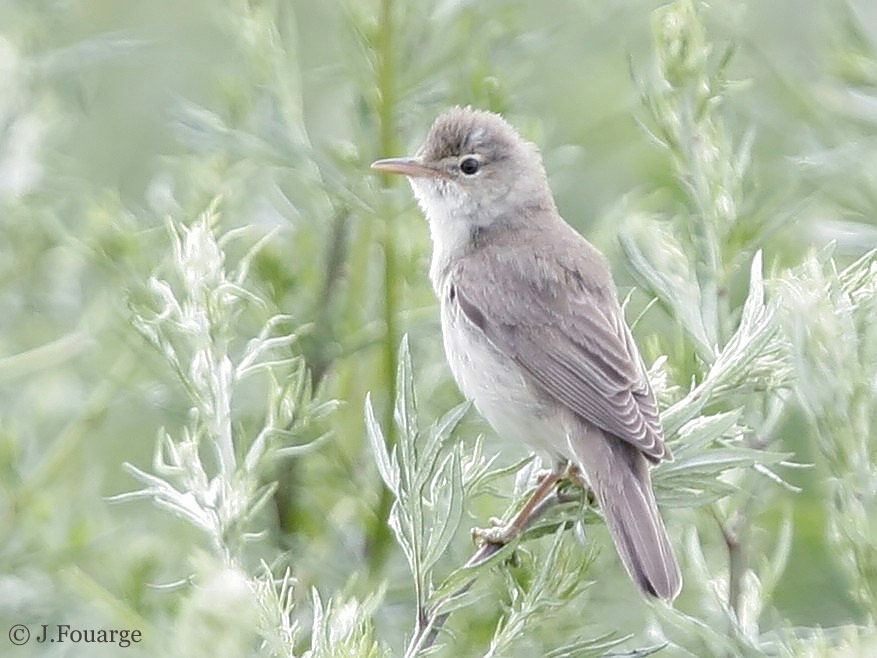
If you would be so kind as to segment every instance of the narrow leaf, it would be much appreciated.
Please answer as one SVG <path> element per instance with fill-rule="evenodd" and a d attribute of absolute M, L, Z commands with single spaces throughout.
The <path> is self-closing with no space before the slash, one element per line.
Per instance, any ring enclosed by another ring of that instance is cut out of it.
<path fill-rule="evenodd" d="M 395 461 L 391 462 L 383 432 L 375 416 L 369 393 L 366 397 L 365 404 L 365 416 L 367 433 L 375 460 L 382 479 L 391 492 L 398 498 L 399 474 L 399 469 Z"/>

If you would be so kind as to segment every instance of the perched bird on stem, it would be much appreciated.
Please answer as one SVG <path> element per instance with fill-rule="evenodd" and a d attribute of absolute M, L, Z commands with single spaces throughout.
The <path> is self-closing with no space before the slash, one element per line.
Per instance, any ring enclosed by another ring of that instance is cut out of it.
<path fill-rule="evenodd" d="M 461 390 L 502 437 L 521 440 L 556 459 L 558 467 L 544 479 L 528 503 L 507 527 L 487 531 L 488 540 L 502 542 L 519 533 L 570 465 L 584 473 L 600 505 L 615 546 L 630 577 L 645 594 L 671 601 L 682 589 L 680 572 L 652 491 L 649 466 L 671 457 L 664 441 L 658 408 L 641 358 L 622 313 L 607 263 L 599 251 L 570 227 L 558 213 L 538 151 L 497 114 L 457 106 L 438 117 L 416 156 L 378 160 L 373 169 L 406 175 L 429 224 L 433 245 L 430 277 L 441 306 L 441 324 L 446 358 Z"/>

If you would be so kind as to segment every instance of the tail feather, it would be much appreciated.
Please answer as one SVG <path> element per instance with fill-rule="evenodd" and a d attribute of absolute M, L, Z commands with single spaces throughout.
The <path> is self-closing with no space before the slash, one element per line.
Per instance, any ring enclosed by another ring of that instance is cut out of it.
<path fill-rule="evenodd" d="M 681 574 L 655 501 L 646 458 L 631 444 L 589 427 L 579 436 L 570 438 L 570 446 L 586 473 L 599 502 L 614 543 L 625 567 L 631 578 L 645 594 L 671 601 L 678 595 L 682 585 Z"/>

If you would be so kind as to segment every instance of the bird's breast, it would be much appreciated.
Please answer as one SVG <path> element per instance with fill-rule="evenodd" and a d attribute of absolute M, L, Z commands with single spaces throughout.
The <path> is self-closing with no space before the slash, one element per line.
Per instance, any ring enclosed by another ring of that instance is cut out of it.
<path fill-rule="evenodd" d="M 462 312 L 456 298 L 453 280 L 447 276 L 437 288 L 440 298 L 443 345 L 450 369 L 461 391 L 467 399 L 472 400 L 479 412 L 502 437 L 522 441 L 537 450 L 554 455 L 563 450 L 564 443 L 563 430 L 550 403 L 534 388 L 529 379 L 514 360 L 499 350 Z"/>

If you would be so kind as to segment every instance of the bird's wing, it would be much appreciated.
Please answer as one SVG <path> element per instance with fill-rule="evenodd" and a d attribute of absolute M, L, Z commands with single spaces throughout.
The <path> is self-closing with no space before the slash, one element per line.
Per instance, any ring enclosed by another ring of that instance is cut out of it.
<path fill-rule="evenodd" d="M 476 258 L 463 259 L 452 269 L 453 301 L 467 320 L 481 331 L 496 348 L 513 360 L 549 394 L 588 422 L 632 444 L 653 462 L 671 457 L 664 443 L 658 408 L 638 352 L 622 315 L 612 285 L 591 280 L 582 274 L 588 268 L 568 267 L 552 272 L 533 254 L 501 258 L 482 251 Z"/>

